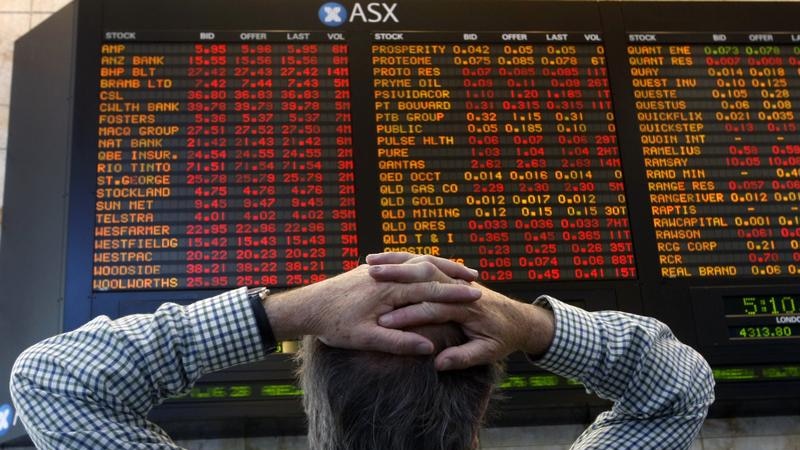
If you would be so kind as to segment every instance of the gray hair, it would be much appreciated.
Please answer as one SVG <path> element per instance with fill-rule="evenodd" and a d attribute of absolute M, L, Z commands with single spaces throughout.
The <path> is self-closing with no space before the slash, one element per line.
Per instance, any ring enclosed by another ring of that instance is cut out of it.
<path fill-rule="evenodd" d="M 439 372 L 434 369 L 433 356 L 400 356 L 383 353 L 359 351 L 329 347 L 316 338 L 310 336 L 305 338 L 297 358 L 300 363 L 298 375 L 304 394 L 303 402 L 308 421 L 309 447 L 314 450 L 466 450 L 474 448 L 489 399 L 503 373 L 502 364 L 481 365 L 463 370 Z M 459 327 L 451 324 L 413 329 L 433 341 L 437 353 L 448 346 L 456 345 L 467 341 Z"/>

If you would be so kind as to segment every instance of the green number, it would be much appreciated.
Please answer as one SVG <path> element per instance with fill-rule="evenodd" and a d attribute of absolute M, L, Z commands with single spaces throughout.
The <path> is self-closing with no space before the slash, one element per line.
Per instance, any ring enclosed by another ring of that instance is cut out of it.
<path fill-rule="evenodd" d="M 756 298 L 754 297 L 745 297 L 742 299 L 744 305 L 746 314 L 749 315 L 754 315 L 757 313 Z"/>
<path fill-rule="evenodd" d="M 779 314 L 779 312 L 777 308 L 777 304 L 775 299 L 774 297 L 770 297 L 769 301 L 772 307 L 772 309 L 771 314 L 775 315 Z"/>
<path fill-rule="evenodd" d="M 795 298 L 787 296 L 781 299 L 781 309 L 782 313 L 795 313 L 796 311 Z"/>
<path fill-rule="evenodd" d="M 252 395 L 252 387 L 244 385 L 242 386 L 231 386 L 230 391 L 230 397 L 234 398 L 238 398 L 249 397 Z"/>
<path fill-rule="evenodd" d="M 775 327 L 774 331 L 774 335 L 778 337 L 787 337 L 792 336 L 792 331 L 791 327 L 787 326 L 783 326 L 785 327 Z"/>
<path fill-rule="evenodd" d="M 762 327 L 741 327 L 738 332 L 738 335 L 743 338 L 764 338 L 787 337 L 792 336 L 794 330 L 789 326 L 777 326 L 773 327 L 767 326 Z"/>

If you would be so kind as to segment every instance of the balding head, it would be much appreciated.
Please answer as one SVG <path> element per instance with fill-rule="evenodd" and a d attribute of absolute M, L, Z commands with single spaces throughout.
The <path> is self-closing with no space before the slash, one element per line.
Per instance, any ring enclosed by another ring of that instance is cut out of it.
<path fill-rule="evenodd" d="M 304 404 L 309 423 L 309 445 L 314 450 L 468 450 L 474 447 L 489 397 L 502 374 L 502 366 L 498 364 L 480 366 L 458 371 L 436 372 L 433 362 L 434 357 L 445 348 L 463 343 L 467 340 L 460 328 L 454 324 L 422 326 L 407 330 L 421 334 L 434 342 L 435 352 L 433 356 L 401 356 L 384 353 L 330 348 L 314 337 L 306 337 L 298 357 L 300 364 L 298 373 L 304 394 Z"/>

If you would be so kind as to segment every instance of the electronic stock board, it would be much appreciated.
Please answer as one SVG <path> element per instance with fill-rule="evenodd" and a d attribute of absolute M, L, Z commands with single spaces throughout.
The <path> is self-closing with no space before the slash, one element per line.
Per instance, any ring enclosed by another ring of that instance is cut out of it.
<path fill-rule="evenodd" d="M 263 285 L 279 289 L 315 282 L 357 266 L 367 253 L 387 250 L 426 253 L 456 259 L 480 271 L 480 281 L 522 300 L 547 293 L 590 309 L 617 309 L 656 316 L 709 359 L 718 381 L 719 414 L 779 412 L 798 404 L 773 401 L 800 381 L 800 282 L 800 28 L 789 20 L 800 8 L 785 4 L 645 3 L 489 1 L 306 2 L 273 1 L 217 2 L 93 1 L 78 4 L 73 127 L 70 154 L 64 328 L 71 329 L 100 313 L 113 316 L 153 310 L 162 301 L 190 301 L 230 287 Z M 278 355 L 257 369 L 227 372 L 202 383 L 189 397 L 166 406 L 165 418 L 180 407 L 231 402 L 234 411 L 280 417 L 277 405 L 297 397 L 287 365 Z M 540 373 L 512 358 L 504 387 L 511 395 L 505 416 L 518 423 L 543 404 L 587 411 L 597 407 L 570 381 Z"/>

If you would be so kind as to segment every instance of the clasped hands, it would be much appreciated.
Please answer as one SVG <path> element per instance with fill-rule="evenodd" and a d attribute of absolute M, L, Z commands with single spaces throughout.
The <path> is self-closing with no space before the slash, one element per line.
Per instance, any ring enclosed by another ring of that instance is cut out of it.
<path fill-rule="evenodd" d="M 366 264 L 327 280 L 270 297 L 264 304 L 278 340 L 298 338 L 303 335 L 316 335 L 326 344 L 337 347 L 379 351 L 397 354 L 432 354 L 434 345 L 422 335 L 402 330 L 413 326 L 451 322 L 459 323 L 469 340 L 463 345 L 447 348 L 436 356 L 435 365 L 438 370 L 460 369 L 501 359 L 517 350 L 533 355 L 543 355 L 553 340 L 554 322 L 552 313 L 542 308 L 511 299 L 476 283 L 478 272 L 453 261 L 433 256 L 404 253 L 383 253 L 368 255 Z"/>

